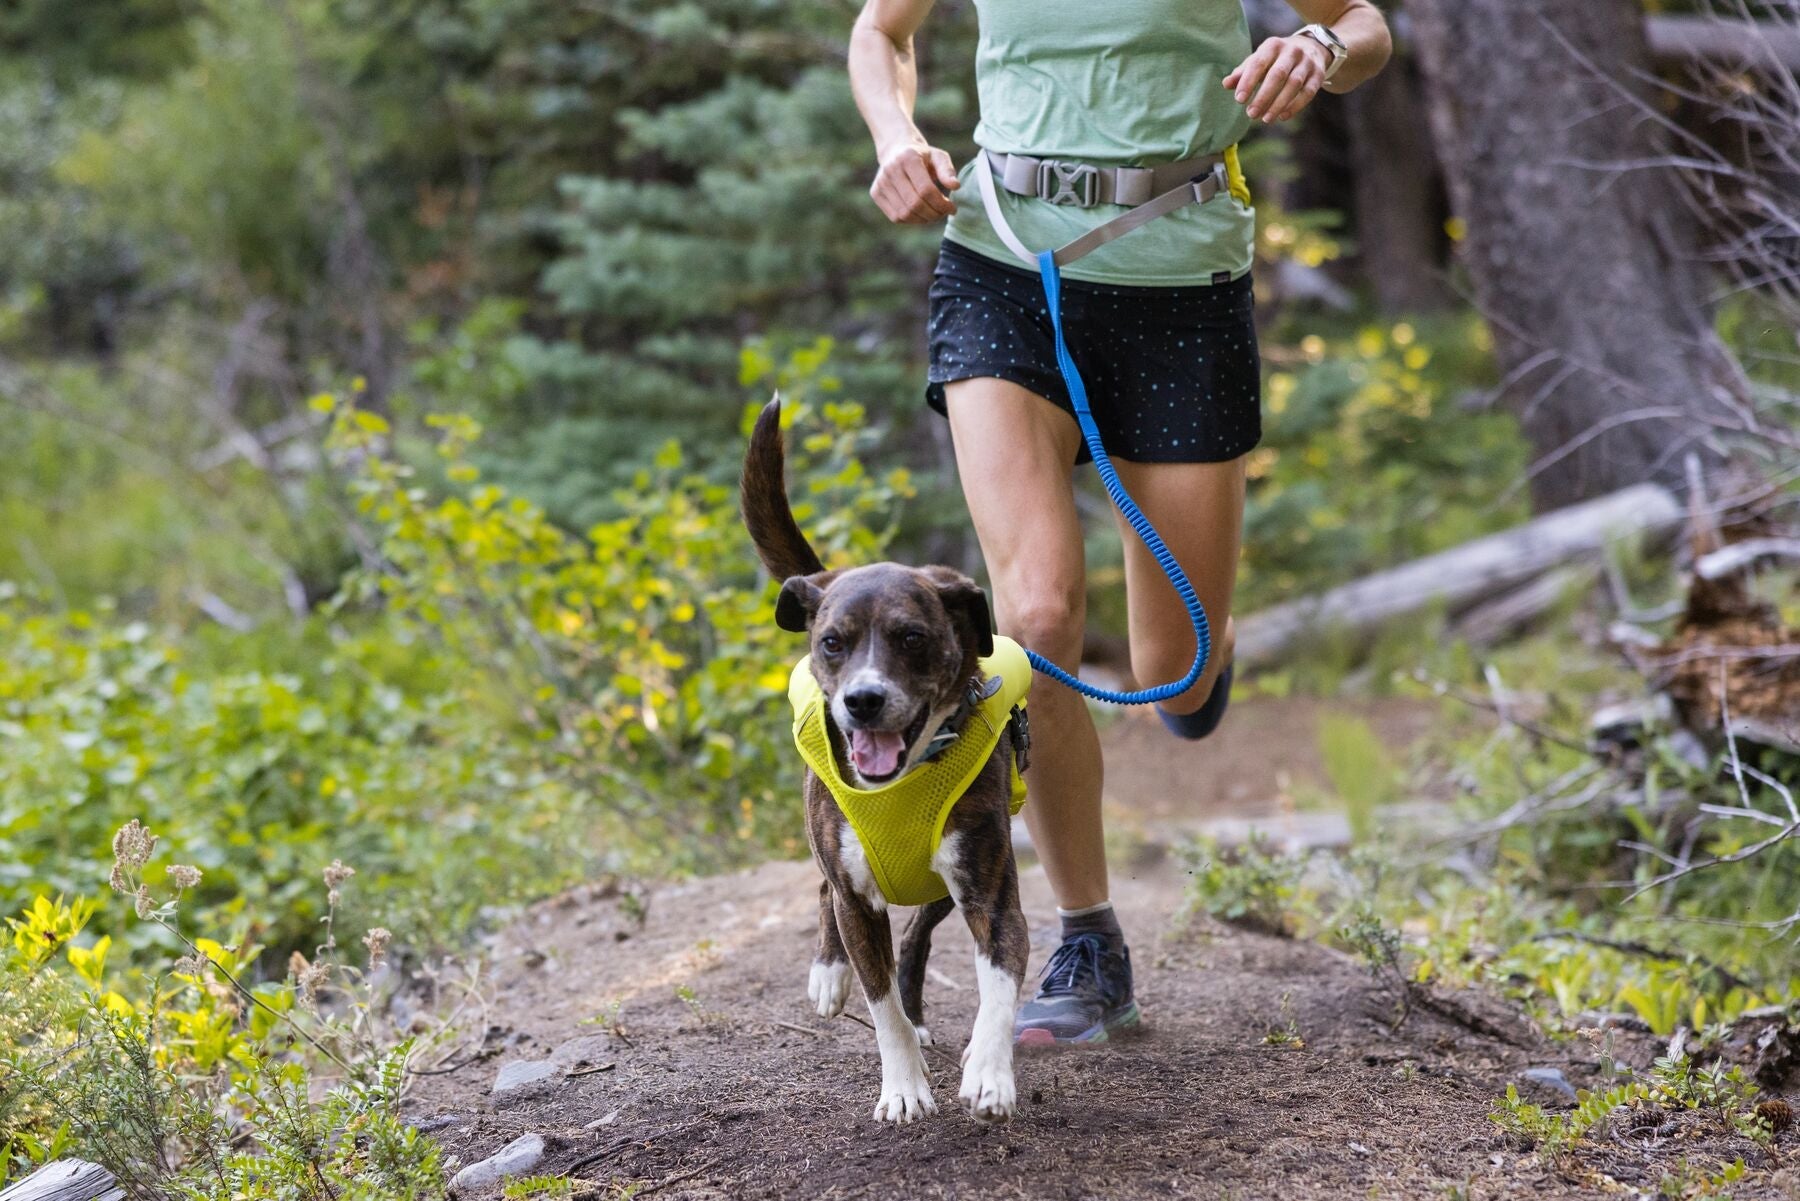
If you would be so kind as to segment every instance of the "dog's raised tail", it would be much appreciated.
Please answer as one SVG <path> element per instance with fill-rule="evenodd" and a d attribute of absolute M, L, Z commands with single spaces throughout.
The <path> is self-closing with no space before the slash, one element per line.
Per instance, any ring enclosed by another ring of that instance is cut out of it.
<path fill-rule="evenodd" d="M 780 426 L 780 398 L 778 394 L 761 409 L 751 434 L 740 479 L 740 501 L 742 516 L 762 561 L 776 580 L 823 571 L 824 567 L 795 520 L 785 491 L 783 435 Z"/>

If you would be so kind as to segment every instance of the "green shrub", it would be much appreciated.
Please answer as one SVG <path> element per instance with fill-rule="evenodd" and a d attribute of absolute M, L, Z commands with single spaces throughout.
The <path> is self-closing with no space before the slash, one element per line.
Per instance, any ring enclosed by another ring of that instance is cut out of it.
<path fill-rule="evenodd" d="M 1190 874 L 1186 902 L 1187 912 L 1205 912 L 1216 919 L 1254 931 L 1283 937 L 1295 934 L 1298 915 L 1311 911 L 1311 897 L 1301 888 L 1306 860 L 1283 854 L 1261 835 L 1255 833 L 1241 845 L 1226 846 L 1213 839 L 1198 839 L 1180 849 Z"/>
<path fill-rule="evenodd" d="M 445 1188 L 438 1149 L 400 1119 L 399 1104 L 411 1042 L 387 1042 L 375 1033 L 363 971 L 343 960 L 329 934 L 312 959 L 296 956 L 288 983 L 247 984 L 258 950 L 192 934 L 181 901 L 200 873 L 189 865 L 150 872 L 171 884 L 153 889 L 144 878 L 157 841 L 133 822 L 115 840 L 114 883 L 144 920 L 183 950 L 181 958 L 139 971 L 108 963 L 111 939 L 81 937 L 93 903 L 52 901 L 41 895 L 10 925 L 12 937 L 0 950 L 0 1180 L 72 1154 L 107 1166 L 135 1198 L 176 1200 L 395 1201 L 441 1197 Z M 382 931 L 367 939 L 369 967 L 377 967 L 387 947 Z M 343 883 L 341 871 L 326 878 L 333 895 Z"/>
<path fill-rule="evenodd" d="M 365 642 L 351 638 L 307 676 L 249 670 L 206 676 L 188 671 L 179 645 L 140 623 L 119 623 L 104 614 L 50 614 L 15 598 L 0 601 L 0 733 L 9 766 L 0 776 L 0 837 L 9 851 L 0 875 L 0 902 L 13 909 L 41 890 L 79 895 L 99 873 L 111 830 L 135 817 L 166 833 L 206 875 L 191 903 L 213 922 L 285 950 L 305 944 L 321 914 L 309 883 L 335 857 L 359 865 L 409 934 L 448 937 L 485 905 L 503 904 L 565 879 L 587 864 L 566 852 L 577 803 L 566 784 L 542 770 L 530 745 L 482 730 L 448 692 L 407 692 L 367 671 Z M 145 933 L 126 930 L 110 907 L 99 919 L 106 931 L 139 946 Z"/>
<path fill-rule="evenodd" d="M 1370 325 L 1340 338 L 1309 332 L 1290 349 L 1271 339 L 1265 394 L 1264 440 L 1247 460 L 1249 482 L 1239 607 L 1247 611 L 1298 592 L 1312 591 L 1515 524 L 1527 514 L 1526 498 L 1511 487 L 1523 468 L 1527 452 L 1511 417 L 1467 407 L 1458 393 L 1479 384 L 1488 370 L 1486 332 L 1471 318 L 1422 330 L 1410 324 Z"/>
<path fill-rule="evenodd" d="M 770 621 L 772 585 L 758 569 L 731 489 L 685 472 L 673 446 L 617 500 L 623 515 L 578 538 L 551 524 L 537 507 L 482 482 L 466 456 L 477 430 L 464 418 L 433 419 L 434 448 L 349 403 L 321 400 L 336 415 L 333 446 L 373 545 L 369 566 L 294 640 L 240 638 L 209 648 L 110 611 L 57 612 L 0 584 L 0 739 L 9 767 L 0 777 L 0 905 L 17 909 L 39 892 L 82 893 L 114 828 L 135 817 L 167 834 L 206 875 L 190 904 L 212 922 L 284 952 L 303 945 L 321 915 L 308 881 L 335 858 L 354 865 L 383 900 L 383 920 L 411 942 L 450 941 L 485 909 L 544 894 L 586 874 L 653 863 L 661 870 L 712 867 L 803 849 L 797 782 L 781 695 L 801 642 Z M 823 369 L 823 353 L 782 367 L 790 379 L 799 517 L 832 562 L 878 558 L 888 531 L 875 523 L 910 486 L 903 472 L 872 478 L 856 456 L 866 432 L 857 405 L 805 400 Z M 147 942 L 109 907 L 94 920 L 136 950 Z M 402 452 L 429 455 L 446 489 L 434 492 Z"/>

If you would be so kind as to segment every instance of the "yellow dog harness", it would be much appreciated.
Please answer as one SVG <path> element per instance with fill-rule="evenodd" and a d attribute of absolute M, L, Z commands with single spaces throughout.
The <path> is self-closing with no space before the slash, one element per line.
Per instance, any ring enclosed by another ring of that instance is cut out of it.
<path fill-rule="evenodd" d="M 949 888 L 931 866 L 950 812 L 986 764 L 1009 721 L 1022 720 L 1032 673 L 1025 650 L 1010 639 L 996 636 L 993 655 L 978 660 L 983 683 L 971 692 L 972 705 L 960 731 L 945 749 L 889 784 L 865 791 L 851 787 L 840 774 L 826 726 L 826 700 L 810 669 L 810 656 L 800 659 L 790 674 L 789 696 L 794 712 L 794 739 L 801 756 L 825 785 L 862 844 L 879 890 L 891 905 L 921 905 L 947 896 Z M 1010 812 L 1017 813 L 1027 798 L 1018 753 L 1010 766 Z"/>

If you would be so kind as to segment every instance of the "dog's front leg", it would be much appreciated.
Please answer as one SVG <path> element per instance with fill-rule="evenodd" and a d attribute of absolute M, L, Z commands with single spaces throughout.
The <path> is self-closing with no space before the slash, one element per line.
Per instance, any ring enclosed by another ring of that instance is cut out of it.
<path fill-rule="evenodd" d="M 895 966 L 888 914 L 861 896 L 842 890 L 834 890 L 837 925 L 846 951 L 860 981 L 876 1033 L 882 1068 L 881 1094 L 872 1116 L 877 1120 L 906 1123 L 936 1111 L 917 1032 L 905 1014 L 895 982 Z"/>
<path fill-rule="evenodd" d="M 838 930 L 831 884 L 821 880 L 820 889 L 819 937 L 815 958 L 809 970 L 808 996 L 821 1018 L 835 1018 L 842 1010 L 849 993 L 850 970 L 844 945 Z"/>
<path fill-rule="evenodd" d="M 1014 1023 L 1029 950 L 1029 932 L 1019 898 L 1017 872 L 1005 829 L 968 831 L 946 837 L 939 855 L 944 862 L 938 872 L 949 884 L 975 941 L 979 1006 L 969 1042 L 963 1054 L 964 1069 L 959 1096 L 970 1115 L 981 1122 L 1005 1122 L 1012 1116 L 1017 1098 L 1013 1067 Z"/>

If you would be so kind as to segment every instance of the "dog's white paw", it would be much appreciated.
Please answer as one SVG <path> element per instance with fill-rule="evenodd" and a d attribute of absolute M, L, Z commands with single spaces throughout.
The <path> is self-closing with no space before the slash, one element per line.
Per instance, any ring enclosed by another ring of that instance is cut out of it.
<path fill-rule="evenodd" d="M 1004 1123 L 1012 1117 L 1016 1102 L 1016 1088 L 1009 1047 L 999 1048 L 977 1047 L 972 1044 L 964 1057 L 965 1064 L 959 1096 L 970 1117 L 981 1123 Z"/>
<path fill-rule="evenodd" d="M 849 995 L 852 974 L 848 962 L 827 963 L 815 960 L 810 967 L 808 982 L 808 997 L 820 1017 L 829 1019 L 838 1016 L 842 1011 Z"/>
<path fill-rule="evenodd" d="M 873 1111 L 874 1120 L 905 1124 L 935 1113 L 936 1108 L 927 1079 L 921 1072 L 909 1078 L 895 1082 L 884 1081 L 882 1094 Z"/>
<path fill-rule="evenodd" d="M 920 1047 L 928 1047 L 933 1045 L 933 1038 L 927 1026 L 921 1023 L 914 1026 L 918 1041 Z"/>

